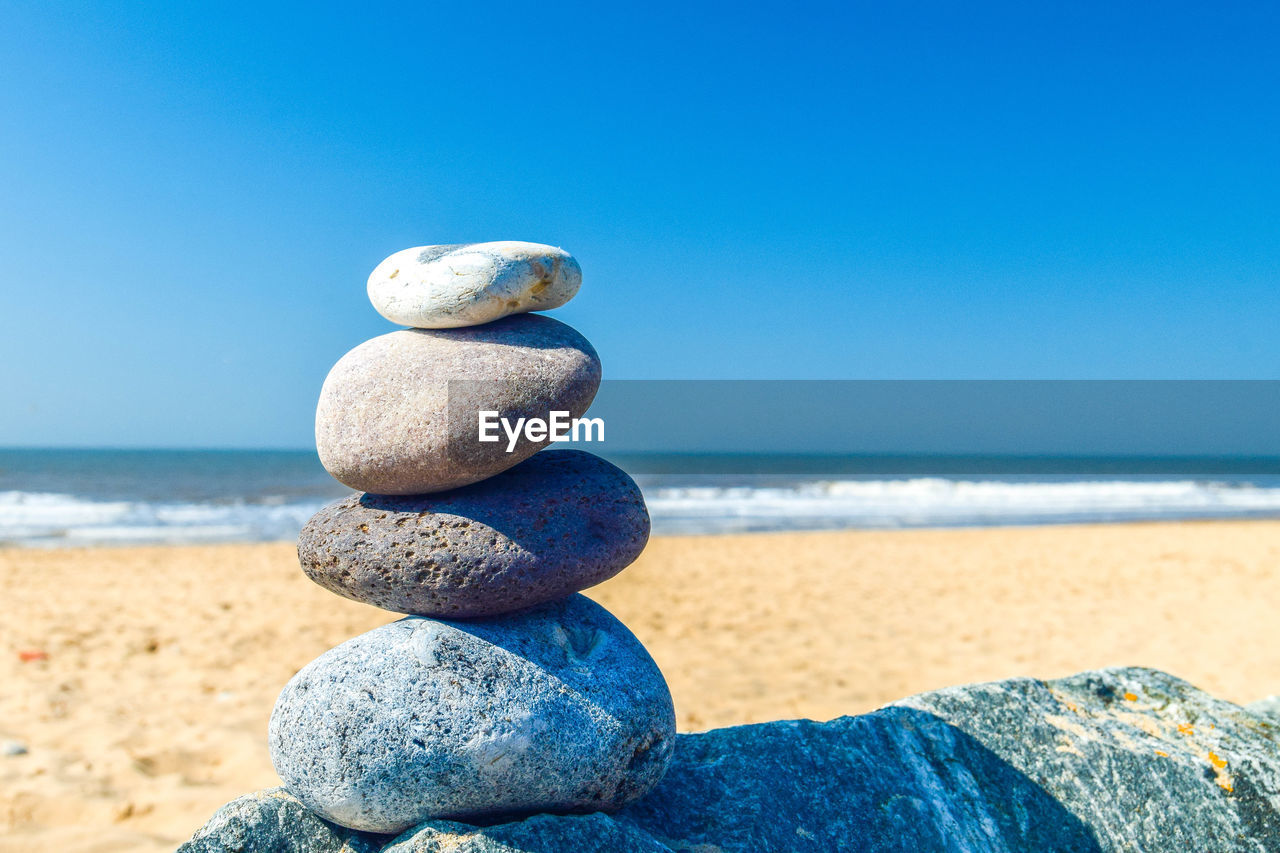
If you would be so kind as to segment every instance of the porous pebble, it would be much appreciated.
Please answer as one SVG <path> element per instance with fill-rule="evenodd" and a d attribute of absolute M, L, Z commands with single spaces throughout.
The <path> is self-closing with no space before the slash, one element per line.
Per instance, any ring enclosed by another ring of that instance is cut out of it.
<path fill-rule="evenodd" d="M 603 608 L 578 594 L 540 606 L 495 618 L 460 623 L 412 616 L 376 629 L 335 647 L 302 669 L 284 688 L 272 713 L 268 736 L 273 764 L 288 790 L 316 813 L 345 827 L 389 834 L 433 818 L 472 819 L 533 813 L 613 810 L 645 794 L 663 777 L 674 744 L 674 713 L 669 692 L 659 670 L 636 638 Z"/>
<path fill-rule="evenodd" d="M 549 449 L 488 480 L 454 490 L 419 496 L 352 495 L 323 507 L 304 527 L 297 542 L 301 565 L 311 580 L 342 596 L 397 612 L 457 619 L 493 615 L 543 603 L 602 582 L 633 562 L 648 541 L 650 522 L 640 490 L 625 472 L 597 456 L 578 450 Z"/>
<path fill-rule="evenodd" d="M 581 285 L 581 270 L 576 260 L 562 249 L 530 242 L 503 241 L 416 247 L 394 253 L 377 266 L 368 279 L 368 295 L 376 311 L 393 322 L 417 328 L 441 329 L 479 325 L 517 313 L 552 309 L 569 302 Z"/>
<path fill-rule="evenodd" d="M 512 450 L 502 429 L 495 431 L 499 441 L 479 442 L 479 411 L 493 411 L 514 426 L 522 418 L 548 419 L 552 411 L 568 412 L 568 418 L 582 417 L 599 387 L 602 369 L 594 348 L 573 328 L 541 315 L 522 314 L 482 326 L 449 330 L 403 330 L 376 337 L 352 349 L 333 367 L 323 385 L 316 413 L 316 443 L 322 465 L 338 480 L 357 491 L 394 495 L 431 493 L 477 482 L 516 465 L 550 442 L 549 436 L 534 441 L 521 431 Z"/>

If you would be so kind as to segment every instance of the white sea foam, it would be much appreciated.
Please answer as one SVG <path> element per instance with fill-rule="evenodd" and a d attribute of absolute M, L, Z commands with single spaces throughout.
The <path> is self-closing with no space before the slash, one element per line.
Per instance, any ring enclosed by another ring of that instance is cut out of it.
<path fill-rule="evenodd" d="M 220 541 L 267 541 L 293 539 L 307 519 L 324 503 L 318 500 L 289 503 L 214 502 L 200 503 L 89 500 L 66 494 L 12 491 L 0 492 L 0 544 L 43 546 L 104 543 L 174 543 Z"/>
<path fill-rule="evenodd" d="M 849 480 L 817 481 L 784 487 L 664 487 L 650 490 L 646 495 L 656 531 L 677 533 L 743 530 L 992 525 L 1183 518 L 1245 517 L 1280 514 L 1280 488 L 1195 481 L 1112 481 L 1034 482 L 978 481 L 920 478 L 870 481 Z"/>
<path fill-rule="evenodd" d="M 1280 483 L 1264 485 L 1183 480 L 1006 481 L 920 478 L 891 480 L 819 480 L 790 485 L 676 486 L 653 482 L 644 491 L 657 533 L 702 533 L 763 530 L 1004 525 L 1187 518 L 1280 517 Z M 43 546 L 119 543 L 123 544 L 291 540 L 325 501 L 268 499 L 251 502 L 163 502 L 90 500 L 67 494 L 13 491 L 0 492 L 0 544 Z"/>

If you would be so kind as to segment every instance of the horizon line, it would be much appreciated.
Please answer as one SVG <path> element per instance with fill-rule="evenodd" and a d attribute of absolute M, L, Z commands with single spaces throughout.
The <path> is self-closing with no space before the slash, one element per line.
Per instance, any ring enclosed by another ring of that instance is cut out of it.
<path fill-rule="evenodd" d="M 960 452 L 906 449 L 894 451 L 789 450 L 785 449 L 731 450 L 716 451 L 694 450 L 614 449 L 599 448 L 599 455 L 713 457 L 731 458 L 761 456 L 825 459 L 892 459 L 904 457 L 925 457 L 962 460 L 995 458 L 1014 459 L 1107 460 L 1172 459 L 1197 460 L 1280 460 L 1280 453 L 1138 452 L 984 451 Z M 160 445 L 140 446 L 100 445 L 0 445 L 0 452 L 90 452 L 215 453 L 307 453 L 319 456 L 314 447 L 259 446 L 168 446 Z M 585 449 L 566 442 L 564 449 Z M 555 449 L 554 443 L 543 449 Z"/>

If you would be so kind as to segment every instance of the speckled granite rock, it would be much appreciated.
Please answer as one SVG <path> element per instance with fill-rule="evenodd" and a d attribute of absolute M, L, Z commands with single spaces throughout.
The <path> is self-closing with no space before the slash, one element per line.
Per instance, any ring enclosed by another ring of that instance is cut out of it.
<path fill-rule="evenodd" d="M 647 792 L 665 772 L 674 742 L 674 712 L 663 676 L 636 638 L 603 608 L 578 594 L 537 607 L 491 619 L 452 623 L 409 616 L 332 648 L 300 671 L 281 692 L 269 724 L 271 759 L 287 789 L 320 815 L 345 826 L 380 832 L 396 832 L 428 819 L 555 811 L 615 809 Z"/>
<path fill-rule="evenodd" d="M 568 411 L 573 418 L 584 414 L 599 387 L 601 362 L 590 344 L 570 327 L 544 316 L 523 314 L 478 327 L 441 331 L 401 330 L 366 341 L 342 357 L 324 381 L 316 413 L 316 443 L 322 465 L 338 480 L 358 491 L 395 495 L 430 493 L 478 482 L 523 461 L 549 442 L 520 437 L 513 452 L 507 452 L 507 441 L 478 442 L 478 411 L 495 410 L 514 424 L 519 417 L 547 418 L 550 411 Z"/>
<path fill-rule="evenodd" d="M 670 773 L 654 793 L 619 815 L 678 849 L 713 843 L 722 851 L 933 850 L 982 851 L 1266 851 L 1280 848 L 1280 728 L 1242 708 L 1216 699 L 1171 676 L 1147 669 L 1111 669 L 1048 682 L 1024 679 L 944 689 L 909 698 L 872 714 L 826 723 L 780 723 L 720 730 L 679 742 Z"/>
<path fill-rule="evenodd" d="M 357 832 L 328 822 L 313 813 L 281 787 L 245 795 L 223 806 L 192 838 L 177 849 L 177 853 L 379 853 L 388 841 L 388 836 Z"/>
<path fill-rule="evenodd" d="M 674 851 L 714 850 L 723 853 L 779 851 L 1026 851 L 1142 851 L 1168 853 L 1280 850 L 1280 731 L 1273 719 L 1216 699 L 1175 678 L 1149 669 L 1107 669 L 1049 682 L 1022 679 L 952 688 L 919 695 L 871 714 L 827 722 L 776 722 L 679 736 L 669 772 L 650 794 L 608 817 L 598 817 L 647 834 Z M 467 853 L 540 853 L 551 848 L 471 834 Z M 596 850 L 575 834 L 581 825 L 552 829 L 570 819 L 545 817 L 537 831 L 550 839 L 557 830 L 575 841 L 561 849 Z"/>
<path fill-rule="evenodd" d="M 604 581 L 634 561 L 648 541 L 650 522 L 640 490 L 625 472 L 602 459 L 582 451 L 549 449 L 490 479 L 458 489 L 422 496 L 353 495 L 323 507 L 304 527 L 297 543 L 301 565 L 310 579 L 337 594 L 397 612 L 455 619 L 499 614 L 550 601 Z"/>
<path fill-rule="evenodd" d="M 537 243 L 503 241 L 467 244 L 424 246 L 395 252 L 376 267 L 368 279 L 368 295 L 375 309 L 385 318 L 407 326 L 434 329 L 474 326 L 517 313 L 552 309 L 568 302 L 578 291 L 583 276 L 576 260 L 562 249 Z"/>

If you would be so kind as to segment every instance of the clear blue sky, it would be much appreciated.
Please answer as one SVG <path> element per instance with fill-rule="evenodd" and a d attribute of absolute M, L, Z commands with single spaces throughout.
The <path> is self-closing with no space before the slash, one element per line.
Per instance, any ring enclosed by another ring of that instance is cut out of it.
<path fill-rule="evenodd" d="M 561 244 L 581 259 L 585 283 L 576 301 L 554 313 L 593 340 L 613 378 L 1280 378 L 1280 14 L 1272 4 L 693 4 L 256 4 L 230 16 L 222 3 L 5 3 L 0 58 L 0 445 L 307 446 L 319 382 L 346 349 L 392 328 L 366 302 L 367 273 L 391 251 L 428 243 L 515 239 Z"/>

